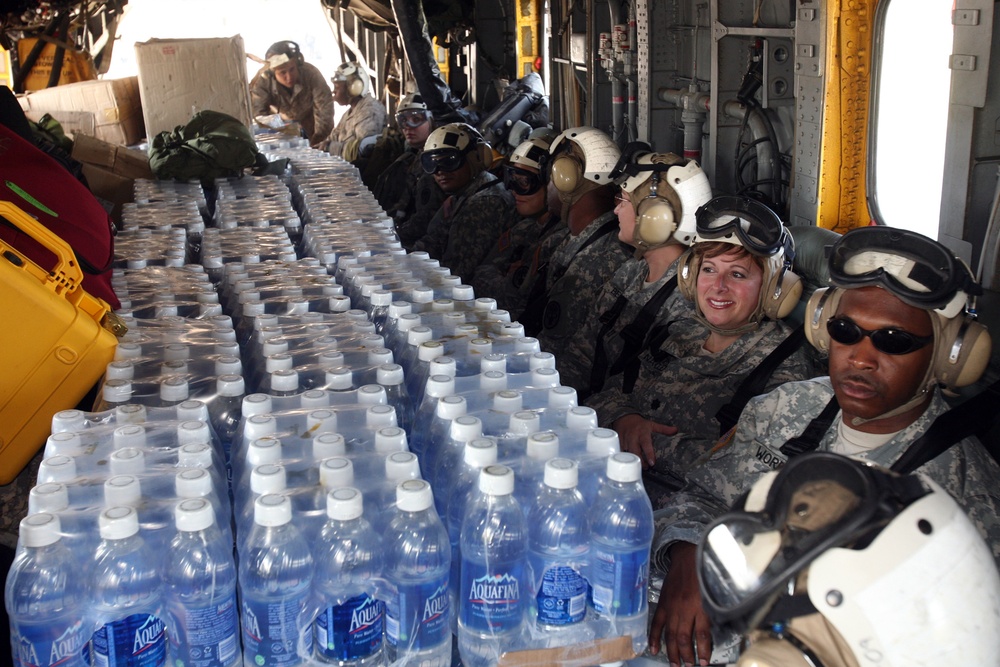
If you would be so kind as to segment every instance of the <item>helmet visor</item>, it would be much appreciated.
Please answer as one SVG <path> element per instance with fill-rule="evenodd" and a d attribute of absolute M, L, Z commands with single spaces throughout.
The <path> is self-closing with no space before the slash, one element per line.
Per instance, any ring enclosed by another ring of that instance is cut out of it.
<path fill-rule="evenodd" d="M 430 111 L 414 110 L 408 110 L 396 114 L 395 118 L 399 127 L 415 128 L 420 126 L 429 121 L 431 116 Z"/>
<path fill-rule="evenodd" d="M 833 245 L 829 261 L 830 277 L 834 285 L 844 288 L 878 285 L 887 289 L 905 303 L 921 309 L 945 309 L 957 299 L 964 303 L 966 296 L 980 294 L 981 290 L 968 269 L 942 244 L 914 232 L 881 226 L 872 226 L 851 230 Z"/>
<path fill-rule="evenodd" d="M 426 151 L 421 154 L 421 165 L 424 171 L 428 174 L 434 174 L 440 171 L 446 173 L 454 172 L 462 166 L 465 161 L 465 157 L 463 152 L 456 149 L 438 149 L 440 150 Z"/>
<path fill-rule="evenodd" d="M 539 191 L 543 184 L 540 175 L 520 168 L 508 165 L 505 169 L 504 178 L 505 187 L 516 195 L 525 196 L 531 195 Z"/>
<path fill-rule="evenodd" d="M 786 232 L 777 215 L 763 204 L 743 197 L 719 197 L 699 208 L 696 214 L 696 231 L 700 241 L 722 241 L 737 243 L 753 254 L 761 256 L 772 256 L 784 247 Z"/>

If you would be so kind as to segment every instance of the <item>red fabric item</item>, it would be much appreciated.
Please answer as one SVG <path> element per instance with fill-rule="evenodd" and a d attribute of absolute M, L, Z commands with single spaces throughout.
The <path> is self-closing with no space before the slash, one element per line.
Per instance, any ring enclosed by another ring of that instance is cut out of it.
<path fill-rule="evenodd" d="M 58 162 L 0 123 L 0 199 L 12 202 L 61 237 L 74 251 L 83 274 L 83 288 L 90 294 L 106 301 L 114 310 L 120 308 L 120 303 L 111 286 L 111 267 L 114 256 L 113 239 L 115 229 L 111 218 L 88 189 Z M 34 239 L 6 223 L 0 223 L 0 236 L 42 267 L 51 268 L 55 261 L 54 256 Z"/>

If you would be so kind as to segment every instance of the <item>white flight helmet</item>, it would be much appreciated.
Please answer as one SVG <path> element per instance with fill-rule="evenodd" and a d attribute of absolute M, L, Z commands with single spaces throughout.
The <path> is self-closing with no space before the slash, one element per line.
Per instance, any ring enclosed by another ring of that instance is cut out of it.
<path fill-rule="evenodd" d="M 793 457 L 780 471 L 768 473 L 754 484 L 739 508 L 711 523 L 697 553 L 703 601 L 712 620 L 750 635 L 751 643 L 738 662 L 739 667 L 930 667 L 996 664 L 1000 649 L 1000 580 L 992 553 L 962 508 L 936 483 L 915 475 L 903 476 L 835 454 L 820 452 Z"/>
<path fill-rule="evenodd" d="M 334 82 L 343 81 L 348 83 L 348 92 L 351 97 L 364 96 L 368 94 L 370 89 L 369 77 L 360 64 L 354 61 L 351 61 L 340 64 L 337 68 L 334 76 L 330 79 Z"/>
<path fill-rule="evenodd" d="M 612 173 L 620 157 L 621 152 L 616 143 L 604 132 L 592 127 L 578 127 L 565 130 L 551 143 L 550 152 L 552 159 L 550 173 L 552 182 L 557 190 L 564 206 L 570 206 L 580 199 L 586 193 L 604 185 L 612 183 Z"/>

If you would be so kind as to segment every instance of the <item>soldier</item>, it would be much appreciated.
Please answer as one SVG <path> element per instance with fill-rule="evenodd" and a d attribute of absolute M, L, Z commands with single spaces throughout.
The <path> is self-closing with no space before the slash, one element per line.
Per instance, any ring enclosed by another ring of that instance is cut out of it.
<path fill-rule="evenodd" d="M 338 105 L 350 107 L 330 134 L 330 141 L 327 149 L 330 154 L 341 156 L 352 162 L 365 155 L 367 150 L 374 148 L 375 142 L 385 126 L 387 113 L 384 107 L 370 92 L 370 80 L 368 75 L 358 63 L 354 61 L 340 64 L 332 80 L 334 87 L 333 99 Z"/>
<path fill-rule="evenodd" d="M 313 148 L 325 149 L 333 126 L 333 99 L 331 91 L 322 74 L 316 67 L 306 62 L 297 44 L 286 40 L 271 45 L 266 52 L 266 65 L 255 75 L 250 84 L 251 102 L 254 116 L 258 117 L 278 113 L 284 118 L 297 122 Z"/>
<path fill-rule="evenodd" d="M 711 187 L 697 162 L 685 160 L 671 153 L 656 155 L 646 143 L 636 142 L 627 147 L 615 169 L 615 181 L 621 191 L 615 211 L 619 222 L 618 239 L 635 249 L 634 255 L 621 266 L 599 296 L 593 311 L 601 316 L 589 318 L 561 351 L 560 382 L 577 389 L 581 401 L 602 388 L 610 370 L 617 372 L 624 363 L 623 350 L 628 347 L 630 356 L 637 356 L 654 321 L 664 319 L 667 312 L 677 308 L 689 310 L 689 302 L 676 293 L 676 261 L 695 236 L 695 211 L 711 198 Z"/>
<path fill-rule="evenodd" d="M 669 310 L 670 319 L 656 323 L 640 353 L 608 380 L 605 389 L 586 400 L 598 413 L 600 423 L 618 431 L 622 450 L 638 454 L 646 470 L 644 483 L 656 509 L 683 484 L 685 473 L 708 453 L 724 429 L 716 419 L 721 409 L 733 400 L 749 400 L 758 391 L 739 398 L 737 389 L 749 376 L 761 372 L 764 391 L 788 381 L 809 378 L 815 374 L 802 345 L 802 335 L 792 336 L 792 329 L 781 321 L 797 304 L 802 291 L 801 281 L 791 269 L 791 238 L 776 214 L 758 201 L 744 197 L 722 196 L 710 201 L 696 212 L 696 233 L 691 248 L 677 261 L 678 293 L 693 306 Z"/>
<path fill-rule="evenodd" d="M 568 129 L 557 137 L 550 148 L 551 167 L 548 188 L 551 206 L 556 197 L 561 211 L 560 219 L 570 234 L 554 251 L 545 271 L 544 289 L 536 289 L 521 316 L 526 332 L 538 338 L 543 350 L 562 352 L 570 338 L 592 315 L 592 307 L 604 285 L 627 258 L 624 246 L 619 242 L 616 234 L 618 223 L 613 211 L 615 190 L 611 178 L 611 173 L 621 155 L 618 146 L 604 133 L 590 126 Z"/>
<path fill-rule="evenodd" d="M 939 387 L 952 388 L 975 383 L 989 362 L 989 333 L 968 315 L 966 303 L 982 291 L 967 267 L 942 245 L 915 233 L 878 226 L 853 229 L 834 244 L 828 263 L 833 287 L 815 292 L 806 309 L 806 335 L 815 347 L 829 351 L 829 376 L 785 385 L 750 402 L 740 418 L 732 441 L 705 464 L 689 474 L 686 486 L 657 515 L 657 532 L 653 547 L 653 566 L 667 572 L 651 627 L 650 651 L 657 654 L 666 631 L 666 653 L 672 663 L 695 664 L 695 642 L 700 659 L 707 660 L 713 645 L 712 627 L 702 607 L 695 568 L 694 550 L 707 525 L 766 472 L 782 466 L 794 455 L 813 450 L 837 452 L 888 467 L 919 453 L 911 467 L 938 483 L 958 501 L 1000 561 L 1000 494 L 995 487 L 1000 468 L 973 436 L 953 444 L 933 459 L 910 447 L 948 407 Z M 727 659 L 721 649 L 715 657 Z"/>
<path fill-rule="evenodd" d="M 503 185 L 488 169 L 492 162 L 492 150 L 475 128 L 463 123 L 452 123 L 435 129 L 428 138 L 420 160 L 425 172 L 432 175 L 447 197 L 428 225 L 427 233 L 415 243 L 413 249 L 427 251 L 466 283 L 471 282 L 475 268 L 481 263 L 502 233 L 512 225 L 516 216 L 513 198 Z"/>
<path fill-rule="evenodd" d="M 546 188 L 549 178 L 549 147 L 554 136 L 542 134 L 517 145 L 504 170 L 504 182 L 508 190 L 513 193 L 516 210 L 522 220 L 502 234 L 489 255 L 475 271 L 473 283 L 477 293 L 494 297 L 500 308 L 507 310 L 515 320 L 524 308 L 538 273 L 538 267 L 547 261 L 546 250 L 549 254 L 568 233 L 568 229 L 559 223 L 559 217 L 548 209 Z"/>
<path fill-rule="evenodd" d="M 426 233 L 426 228 L 430 218 L 443 202 L 445 195 L 432 176 L 425 173 L 419 159 L 427 139 L 433 129 L 433 117 L 419 93 L 412 93 L 405 96 L 398 107 L 395 118 L 398 126 L 406 141 L 406 149 L 379 177 L 373 192 L 380 204 L 395 222 L 397 234 L 403 246 L 409 248 Z"/>

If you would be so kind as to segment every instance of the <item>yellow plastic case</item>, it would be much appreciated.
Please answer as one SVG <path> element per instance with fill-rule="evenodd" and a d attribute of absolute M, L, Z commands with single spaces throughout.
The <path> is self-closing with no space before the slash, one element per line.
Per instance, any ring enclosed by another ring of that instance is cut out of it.
<path fill-rule="evenodd" d="M 56 264 L 51 270 L 40 267 L 0 238 L 0 312 L 6 313 L 0 328 L 0 484 L 11 482 L 43 444 L 50 433 L 52 416 L 59 411 L 75 407 L 101 376 L 114 355 L 118 337 L 124 333 L 124 327 L 106 302 L 87 293 L 81 287 L 83 275 L 72 250 L 62 239 L 10 202 L 0 201 L 0 217 L 41 243 L 56 256 Z"/>

